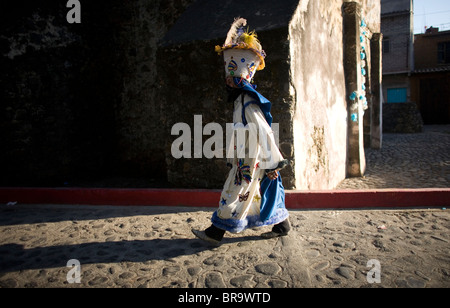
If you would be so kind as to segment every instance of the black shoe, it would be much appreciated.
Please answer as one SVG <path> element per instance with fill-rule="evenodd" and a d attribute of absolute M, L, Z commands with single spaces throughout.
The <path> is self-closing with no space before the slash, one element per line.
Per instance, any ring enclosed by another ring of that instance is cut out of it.
<path fill-rule="evenodd" d="M 205 231 L 195 230 L 197 229 L 191 229 L 192 233 L 198 238 L 202 240 L 207 242 L 216 246 L 218 246 L 220 245 L 220 241 L 214 239 L 206 235 Z"/>

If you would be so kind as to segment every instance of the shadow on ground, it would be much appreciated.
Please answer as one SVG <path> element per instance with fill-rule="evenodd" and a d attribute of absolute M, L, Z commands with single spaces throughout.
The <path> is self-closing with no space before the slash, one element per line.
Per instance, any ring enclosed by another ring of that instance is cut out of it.
<path fill-rule="evenodd" d="M 113 242 L 98 242 L 69 245 L 65 245 L 24 249 L 24 245 L 14 244 L 7 244 L 0 247 L 0 273 L 5 273 L 23 270 L 49 268 L 62 267 L 66 267 L 67 260 L 76 259 L 83 265 L 87 264 L 108 263 L 133 262 L 145 262 L 155 260 L 165 260 L 176 257 L 196 254 L 203 251 L 213 249 L 214 247 L 200 240 L 190 238 L 188 239 L 156 239 Z M 257 236 L 244 236 L 224 239 L 222 245 L 244 242 L 262 240 L 262 238 Z"/>

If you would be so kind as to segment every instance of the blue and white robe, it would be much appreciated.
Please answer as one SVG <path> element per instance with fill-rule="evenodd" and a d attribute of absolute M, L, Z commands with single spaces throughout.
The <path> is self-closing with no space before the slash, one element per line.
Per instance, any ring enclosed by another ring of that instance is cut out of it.
<path fill-rule="evenodd" d="M 249 133 L 246 139 L 233 136 L 230 145 L 235 148 L 233 158 L 227 160 L 232 166 L 222 191 L 218 209 L 213 215 L 211 221 L 218 228 L 234 233 L 238 233 L 246 229 L 281 223 L 288 218 L 289 214 L 285 207 L 285 194 L 280 175 L 276 180 L 270 180 L 265 174 L 267 170 L 276 169 L 280 162 L 284 159 L 277 146 L 271 126 L 272 120 L 270 113 L 271 103 L 262 96 L 249 84 L 245 84 L 242 94 L 234 101 L 233 123 L 236 127 L 245 125 Z"/>

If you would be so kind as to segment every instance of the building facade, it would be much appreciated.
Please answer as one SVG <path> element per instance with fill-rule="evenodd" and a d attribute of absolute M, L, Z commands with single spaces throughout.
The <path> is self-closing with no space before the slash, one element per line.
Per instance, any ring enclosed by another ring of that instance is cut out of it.
<path fill-rule="evenodd" d="M 384 132 L 421 132 L 423 124 L 444 124 L 449 123 L 448 80 L 450 49 L 449 31 L 441 32 L 436 28 L 431 27 L 425 34 L 413 35 L 413 0 L 381 0 L 381 30 L 383 34 L 383 88 L 384 114 Z"/>
<path fill-rule="evenodd" d="M 385 103 L 403 103 L 411 101 L 411 87 L 409 77 L 414 68 L 414 38 L 413 31 L 414 27 L 413 20 L 413 0 L 381 0 L 381 31 L 383 34 L 383 99 Z"/>
<path fill-rule="evenodd" d="M 438 28 L 429 28 L 425 34 L 415 35 L 415 41 L 414 45 L 415 53 L 415 69 L 411 77 L 412 92 L 411 93 L 411 99 L 417 103 L 419 109 L 425 124 L 450 124 L 450 31 L 444 31 L 440 32 Z"/>

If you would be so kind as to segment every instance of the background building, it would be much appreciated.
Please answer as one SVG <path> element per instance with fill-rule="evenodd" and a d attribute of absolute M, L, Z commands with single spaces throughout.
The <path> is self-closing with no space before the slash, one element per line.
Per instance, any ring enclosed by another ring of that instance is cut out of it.
<path fill-rule="evenodd" d="M 413 9 L 413 4 L 412 0 L 381 0 L 381 31 L 383 34 L 383 98 L 385 103 L 400 103 L 409 102 L 411 98 L 411 89 L 409 77 L 414 68 L 414 37 L 413 32 L 414 28 Z"/>
<path fill-rule="evenodd" d="M 425 124 L 450 124 L 450 31 L 445 31 L 439 32 L 439 28 L 430 28 L 423 34 L 415 35 L 415 41 L 414 45 L 415 53 L 415 69 L 411 77 L 411 100 L 416 102 Z"/>
<path fill-rule="evenodd" d="M 421 132 L 423 128 L 423 122 L 416 103 L 412 98 L 412 92 L 411 75 L 414 70 L 414 23 L 413 0 L 381 0 L 381 29 L 383 36 L 383 132 L 392 133 L 414 133 Z"/>

